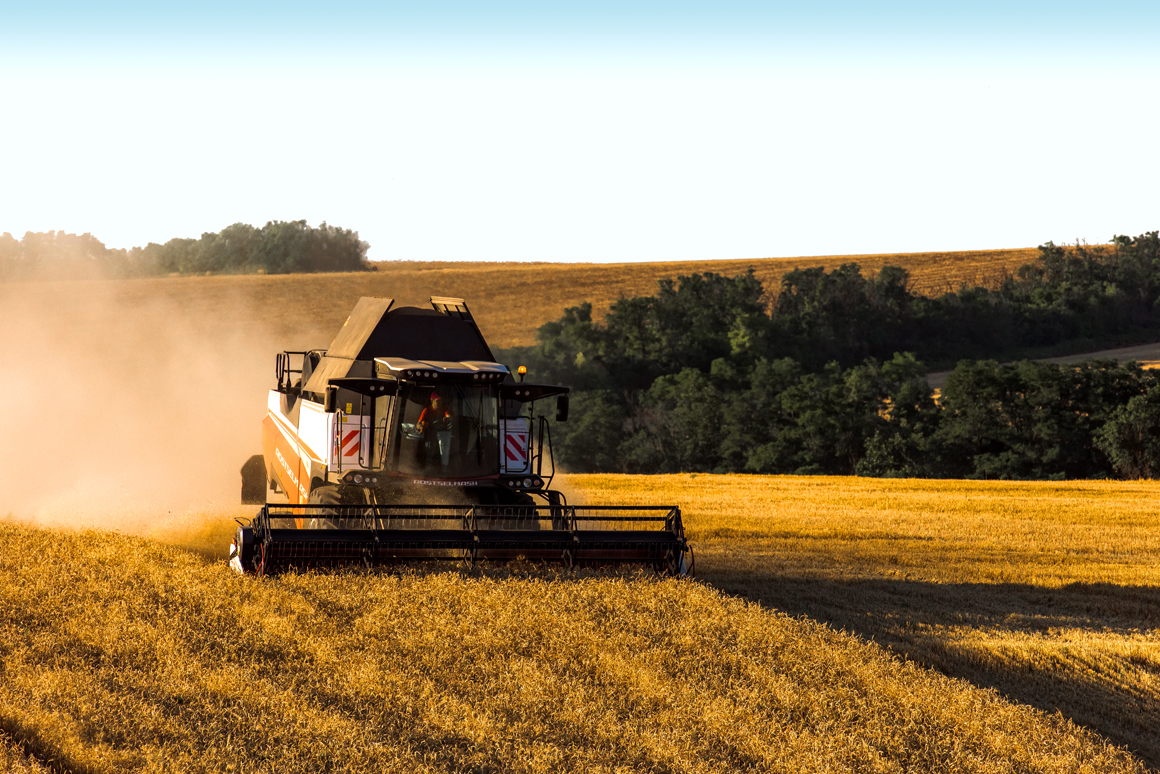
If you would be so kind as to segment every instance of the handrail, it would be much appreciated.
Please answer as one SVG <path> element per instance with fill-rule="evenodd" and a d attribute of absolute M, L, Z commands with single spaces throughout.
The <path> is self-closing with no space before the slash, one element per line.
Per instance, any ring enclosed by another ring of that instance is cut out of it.
<path fill-rule="evenodd" d="M 556 473 L 551 435 L 551 427 L 546 416 L 542 415 L 539 417 L 540 423 L 540 435 L 536 476 L 543 478 L 542 473 L 542 465 L 544 446 L 544 442 L 545 430 L 547 435 L 547 448 L 551 465 L 551 473 L 543 485 L 545 489 L 549 489 Z"/>
<path fill-rule="evenodd" d="M 294 369 L 290 368 L 290 355 L 299 355 L 305 358 L 309 351 L 298 351 L 286 350 L 276 356 L 276 376 L 278 384 L 277 392 L 286 392 L 291 388 L 290 375 L 296 373 L 301 375 L 304 369 L 304 362 L 299 364 L 299 369 Z"/>

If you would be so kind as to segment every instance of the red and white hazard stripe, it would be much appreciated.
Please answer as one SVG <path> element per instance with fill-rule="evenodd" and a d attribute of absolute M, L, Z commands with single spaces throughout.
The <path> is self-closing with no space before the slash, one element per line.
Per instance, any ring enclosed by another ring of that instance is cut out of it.
<path fill-rule="evenodd" d="M 344 458 L 353 456 L 357 458 L 360 444 L 360 429 L 353 429 L 347 430 L 343 433 L 341 441 L 342 455 Z"/>
<path fill-rule="evenodd" d="M 527 465 L 527 432 L 510 431 L 506 432 L 505 454 L 508 471 L 522 471 Z"/>
<path fill-rule="evenodd" d="M 364 433 L 369 433 L 369 418 L 364 416 L 339 415 L 337 419 L 338 423 L 333 438 L 334 449 L 332 453 L 335 458 L 330 465 L 332 470 L 359 466 L 361 449 Z"/>

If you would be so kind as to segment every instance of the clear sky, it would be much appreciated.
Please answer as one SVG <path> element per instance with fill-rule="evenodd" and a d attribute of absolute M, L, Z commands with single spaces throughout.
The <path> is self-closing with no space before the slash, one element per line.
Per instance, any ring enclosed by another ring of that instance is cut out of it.
<path fill-rule="evenodd" d="M 1031 246 L 1048 241 L 1104 243 L 1114 234 L 1160 229 L 1160 44 L 1160 2 L 811 3 L 687 2 L 479 3 L 21 3 L 0 2 L 0 231 L 89 231 L 114 248 L 219 230 L 230 223 L 301 219 L 356 229 L 371 245 L 371 259 L 610 261 L 717 259 Z"/>

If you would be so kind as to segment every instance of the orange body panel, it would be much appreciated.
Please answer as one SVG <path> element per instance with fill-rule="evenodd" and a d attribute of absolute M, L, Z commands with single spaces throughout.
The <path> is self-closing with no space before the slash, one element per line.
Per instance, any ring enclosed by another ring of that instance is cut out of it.
<path fill-rule="evenodd" d="M 279 426 L 280 422 L 268 413 L 262 423 L 262 442 L 263 454 L 270 474 L 278 480 L 293 505 L 307 502 L 310 487 L 309 468 L 305 471 L 307 475 L 303 475 L 303 462 L 298 452 L 296 444 L 291 443 Z"/>

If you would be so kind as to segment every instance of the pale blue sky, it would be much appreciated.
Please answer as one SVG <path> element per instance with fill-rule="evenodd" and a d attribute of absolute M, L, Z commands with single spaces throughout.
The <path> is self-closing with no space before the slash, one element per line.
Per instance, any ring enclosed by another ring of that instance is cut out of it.
<path fill-rule="evenodd" d="M 1160 229 L 1156 135 L 1160 78 L 1160 3 L 827 3 L 407 4 L 240 3 L 190 5 L 41 3 L 0 9 L 0 231 L 90 231 L 115 248 L 218 230 L 230 223 L 302 218 L 356 228 L 372 245 L 371 258 L 606 261 L 726 258 L 1028 246 Z"/>

